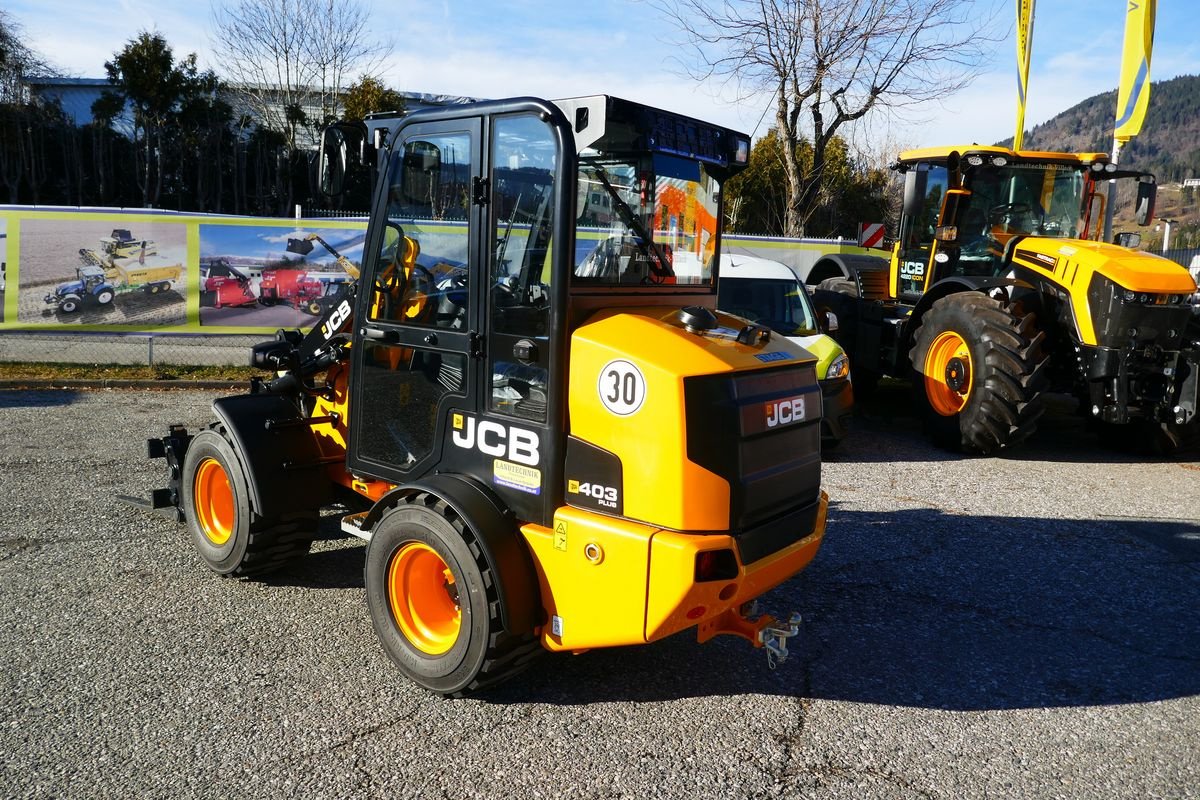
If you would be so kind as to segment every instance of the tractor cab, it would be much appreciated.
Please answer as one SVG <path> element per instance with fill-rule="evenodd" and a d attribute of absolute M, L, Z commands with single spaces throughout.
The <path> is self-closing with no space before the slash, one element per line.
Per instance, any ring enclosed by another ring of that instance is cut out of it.
<path fill-rule="evenodd" d="M 893 296 L 914 301 L 936 282 L 947 277 L 1001 277 L 1010 271 L 1012 246 L 1024 237 L 1092 241 L 1099 240 L 1105 211 L 1104 180 L 1129 177 L 1138 181 L 1138 224 L 1147 225 L 1153 213 L 1155 187 L 1153 175 L 1116 168 L 1102 152 L 1077 154 L 1015 151 L 997 147 L 970 147 L 961 152 L 948 148 L 933 148 L 902 153 L 895 168 L 905 175 L 904 207 L 895 251 L 898 268 L 893 276 Z"/>

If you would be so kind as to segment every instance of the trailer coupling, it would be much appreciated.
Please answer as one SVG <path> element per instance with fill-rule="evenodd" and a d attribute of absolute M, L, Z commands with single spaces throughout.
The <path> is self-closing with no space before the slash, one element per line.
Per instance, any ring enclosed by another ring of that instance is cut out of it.
<path fill-rule="evenodd" d="M 767 654 L 768 667 L 773 670 L 786 661 L 789 656 L 787 641 L 799 634 L 799 629 L 802 619 L 799 613 L 793 612 L 787 623 L 786 627 L 777 625 L 769 626 L 759 631 L 758 637 Z"/>
<path fill-rule="evenodd" d="M 785 625 L 769 615 L 761 615 L 758 601 L 750 601 L 739 608 L 731 609 L 703 623 L 698 626 L 698 640 L 702 643 L 719 634 L 736 635 L 765 650 L 769 668 L 773 670 L 789 659 L 788 640 L 798 635 L 802 617 L 798 612 L 793 612 Z"/>
<path fill-rule="evenodd" d="M 176 522 L 184 522 L 184 516 L 180 506 L 180 490 L 183 460 L 192 437 L 183 425 L 171 425 L 167 437 L 147 439 L 147 455 L 149 459 L 166 458 L 169 471 L 168 487 L 152 490 L 150 499 L 139 498 L 126 495 L 118 495 L 117 500 L 150 512 L 160 513 Z"/>

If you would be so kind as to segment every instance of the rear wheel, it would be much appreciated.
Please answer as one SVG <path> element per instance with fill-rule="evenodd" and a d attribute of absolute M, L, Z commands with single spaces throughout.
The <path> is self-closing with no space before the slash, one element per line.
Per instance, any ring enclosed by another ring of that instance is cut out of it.
<path fill-rule="evenodd" d="M 1004 304 L 981 293 L 962 292 L 937 300 L 921 319 L 910 355 L 913 371 L 913 387 L 918 406 L 922 411 L 927 432 L 938 446 L 987 454 L 1018 443 L 1031 435 L 1043 410 L 1041 394 L 1045 359 L 1040 346 L 1042 335 L 1035 330 L 1032 314 L 1018 320 Z"/>
<path fill-rule="evenodd" d="M 246 577 L 268 573 L 307 553 L 317 531 L 318 513 L 316 509 L 302 509 L 275 517 L 263 517 L 252 509 L 246 472 L 221 425 L 215 425 L 193 436 L 184 460 L 182 483 L 183 506 L 194 544 L 207 565 L 220 574 L 238 577 Z"/>
<path fill-rule="evenodd" d="M 462 696 L 504 679 L 523 669 L 542 650 L 535 636 L 507 634 L 501 623 L 501 601 L 497 592 L 498 578 L 490 569 L 477 536 L 445 502 L 426 492 L 403 499 L 383 516 L 372 531 L 366 557 L 365 576 L 367 599 L 374 628 L 386 653 L 406 676 L 425 688 L 445 695 Z"/>
<path fill-rule="evenodd" d="M 114 299 L 114 292 L 110 289 L 103 289 L 94 296 L 98 304 L 105 305 L 109 303 Z"/>

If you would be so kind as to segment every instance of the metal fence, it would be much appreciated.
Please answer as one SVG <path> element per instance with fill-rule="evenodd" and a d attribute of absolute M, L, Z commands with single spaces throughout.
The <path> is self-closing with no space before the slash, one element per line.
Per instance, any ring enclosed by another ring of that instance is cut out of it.
<path fill-rule="evenodd" d="M 229 335 L 160 333 L 50 332 L 6 331 L 0 334 L 0 362 L 21 362 L 74 364 L 166 366 L 172 365 L 209 366 L 244 366 L 248 364 L 250 350 L 253 345 L 271 338 L 269 334 Z M 1166 257 L 1193 270 L 1193 275 L 1200 280 L 1200 248 L 1190 249 L 1175 249 L 1162 253 Z M 1192 300 L 1200 311 L 1200 291 Z"/>
<path fill-rule="evenodd" d="M 0 362 L 21 362 L 75 364 L 164 366 L 171 365 L 210 366 L 245 366 L 249 364 L 250 350 L 253 345 L 272 338 L 268 335 L 211 335 L 155 333 L 115 334 L 99 332 L 37 332 L 7 331 L 0 334 Z"/>

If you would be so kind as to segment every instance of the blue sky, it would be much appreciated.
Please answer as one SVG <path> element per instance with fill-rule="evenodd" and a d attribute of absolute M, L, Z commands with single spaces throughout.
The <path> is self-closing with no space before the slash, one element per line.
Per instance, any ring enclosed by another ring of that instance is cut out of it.
<path fill-rule="evenodd" d="M 719 86 L 701 85 L 681 75 L 672 60 L 671 28 L 645 0 L 603 0 L 570 4 L 532 0 L 374 0 L 372 22 L 394 46 L 383 77 L 388 84 L 401 90 L 493 98 L 517 95 L 565 97 L 598 93 L 616 94 L 760 134 L 770 122 L 762 120 L 766 99 L 735 104 Z M 211 11 L 207 0 L 119 0 L 113 4 L 84 0 L 7 0 L 6 9 L 25 29 L 27 42 L 73 76 L 103 77 L 103 64 L 142 28 L 163 34 L 178 56 L 195 51 L 203 66 L 216 67 L 210 56 Z M 1090 96 L 1117 87 L 1126 0 L 1038 0 L 1026 127 L 1036 124 Z M 974 141 L 989 143 L 1012 135 L 1015 123 L 1015 47 L 1010 30 L 985 72 L 970 87 L 942 103 L 908 110 L 905 121 L 873 120 L 859 133 L 865 146 L 883 149 Z M 1200 37 L 1196 34 L 1195 0 L 1160 1 L 1151 78 L 1157 81 L 1183 74 L 1200 74 Z M 1012 0 L 999 0 L 1001 30 L 1011 29 Z"/>

